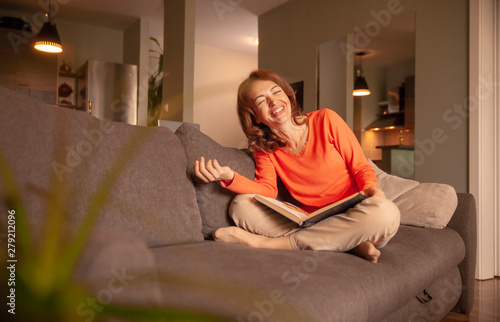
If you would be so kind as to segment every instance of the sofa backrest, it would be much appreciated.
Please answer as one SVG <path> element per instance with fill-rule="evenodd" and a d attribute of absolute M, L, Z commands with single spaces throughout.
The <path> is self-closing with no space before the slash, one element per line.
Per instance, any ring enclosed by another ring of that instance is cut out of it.
<path fill-rule="evenodd" d="M 101 120 L 82 112 L 45 104 L 10 90 L 0 87 L 0 151 L 6 158 L 15 176 L 28 217 L 32 219 L 42 219 L 47 216 L 48 201 L 59 197 L 63 204 L 63 216 L 71 223 L 81 223 L 88 213 L 97 192 L 103 191 L 107 198 L 100 207 L 96 225 L 133 232 L 144 240 L 150 247 L 202 241 L 200 213 L 198 209 L 194 187 L 185 169 L 186 163 L 184 151 L 177 137 L 167 128 L 149 128 Z M 6 193 L 4 182 L 0 177 L 0 198 L 4 208 Z M 117 176 L 113 183 L 113 175 Z"/>
<path fill-rule="evenodd" d="M 219 183 L 206 183 L 196 177 L 192 165 L 203 156 L 206 160 L 215 159 L 222 165 L 228 166 L 235 171 L 253 180 L 255 176 L 255 165 L 252 156 L 242 150 L 222 146 L 206 135 L 197 129 L 188 124 L 184 123 L 177 129 L 175 134 L 178 136 L 186 154 L 186 167 L 189 174 L 193 181 L 195 188 L 200 212 L 202 219 L 202 232 L 205 238 L 210 238 L 213 232 L 219 228 L 234 225 L 233 221 L 228 216 L 228 209 L 231 202 L 235 195 L 235 193 L 221 187 Z"/>

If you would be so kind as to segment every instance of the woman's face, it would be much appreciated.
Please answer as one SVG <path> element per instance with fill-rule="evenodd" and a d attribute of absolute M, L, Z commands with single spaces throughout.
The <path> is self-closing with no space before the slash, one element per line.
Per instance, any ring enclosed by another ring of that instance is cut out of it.
<path fill-rule="evenodd" d="M 288 97 L 281 87 L 272 81 L 268 80 L 257 80 L 250 84 L 247 93 L 247 98 L 252 106 L 258 122 L 266 125 L 271 128 L 274 128 L 291 121 L 291 104 Z"/>

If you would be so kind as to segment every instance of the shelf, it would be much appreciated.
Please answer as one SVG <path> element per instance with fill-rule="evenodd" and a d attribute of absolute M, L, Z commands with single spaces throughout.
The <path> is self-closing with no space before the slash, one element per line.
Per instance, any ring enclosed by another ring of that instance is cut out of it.
<path fill-rule="evenodd" d="M 59 72 L 59 76 L 62 77 L 72 78 L 76 78 L 77 75 L 74 73 Z"/>
<path fill-rule="evenodd" d="M 76 109 L 77 106 L 75 105 L 70 104 L 58 103 L 57 105 L 61 107 L 72 108 L 72 109 Z"/>
<path fill-rule="evenodd" d="M 376 148 L 385 149 L 394 149 L 409 150 L 413 150 L 414 148 L 414 146 L 406 145 L 389 145 L 385 146 L 376 146 Z"/>
<path fill-rule="evenodd" d="M 378 115 L 376 116 L 383 117 L 388 117 L 393 116 L 404 115 L 405 113 L 405 111 L 401 111 L 397 112 L 383 113 L 376 114 Z"/>

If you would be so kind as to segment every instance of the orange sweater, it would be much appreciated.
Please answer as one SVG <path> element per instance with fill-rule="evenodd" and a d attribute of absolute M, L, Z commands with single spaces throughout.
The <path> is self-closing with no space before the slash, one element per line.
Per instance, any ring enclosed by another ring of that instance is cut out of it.
<path fill-rule="evenodd" d="M 277 176 L 278 174 L 293 197 L 302 204 L 302 208 L 312 211 L 339 200 L 357 192 L 373 186 L 378 187 L 375 172 L 367 160 L 354 134 L 340 116 L 332 110 L 324 109 L 318 111 L 307 113 L 309 125 L 309 135 L 305 146 L 299 156 L 280 149 L 270 154 L 257 150 L 254 154 L 256 165 L 256 177 L 253 181 L 235 172 L 235 176 L 232 182 L 224 186 L 234 192 L 259 194 L 273 198 L 277 197 Z"/>

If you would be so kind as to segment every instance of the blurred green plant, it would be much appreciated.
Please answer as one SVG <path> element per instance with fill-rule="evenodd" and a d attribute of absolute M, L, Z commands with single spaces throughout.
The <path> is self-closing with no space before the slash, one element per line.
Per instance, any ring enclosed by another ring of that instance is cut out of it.
<path fill-rule="evenodd" d="M 48 195 L 45 222 L 40 236 L 35 237 L 30 228 L 28 217 L 22 204 L 20 191 L 15 178 L 6 158 L 0 150 L 0 180 L 4 182 L 3 192 L 6 204 L 9 213 L 15 214 L 15 257 L 17 261 L 15 275 L 15 315 L 5 312 L 2 318 L 13 317 L 18 321 L 70 321 L 75 322 L 88 320 L 78 314 L 76 308 L 90 296 L 84 286 L 73 281 L 72 273 L 102 206 L 106 201 L 118 179 L 135 152 L 148 135 L 134 135 L 130 142 L 123 147 L 93 197 L 87 214 L 77 232 L 68 240 L 66 235 L 68 217 L 64 197 L 64 185 L 54 177 Z M 200 314 L 165 308 L 148 308 L 105 304 L 101 303 L 103 310 L 96 311 L 95 322 L 111 317 L 119 317 L 127 321 L 218 321 L 222 319 Z M 6 247 L 2 246 L 0 258 L 5 264 L 9 258 Z M 2 283 L 2 288 L 7 285 L 7 278 Z M 7 232 L 6 227 L 2 227 L 2 232 Z M 0 275 L 5 276 L 5 271 Z"/>
<path fill-rule="evenodd" d="M 153 53 L 158 54 L 158 65 L 157 70 L 152 73 L 149 78 L 148 97 L 148 126 L 156 126 L 161 116 L 161 109 L 163 86 L 163 56 L 164 52 L 159 42 L 156 38 L 150 36 L 150 40 L 157 44 L 158 49 L 156 50 L 151 49 L 150 52 Z"/>

